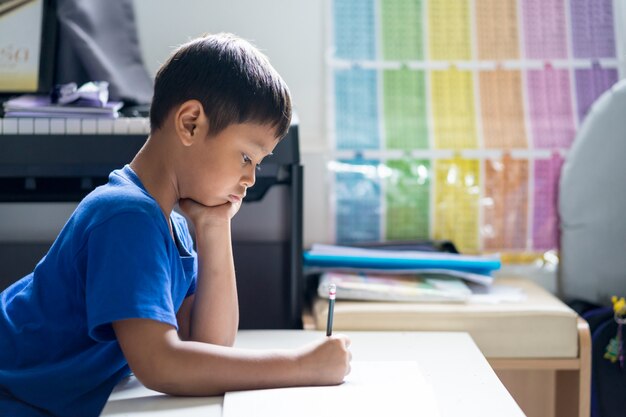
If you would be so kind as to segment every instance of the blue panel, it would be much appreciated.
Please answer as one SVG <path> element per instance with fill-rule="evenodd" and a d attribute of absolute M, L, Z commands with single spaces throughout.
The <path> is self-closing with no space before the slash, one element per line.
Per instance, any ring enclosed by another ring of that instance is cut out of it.
<path fill-rule="evenodd" d="M 336 144 L 337 149 L 346 150 L 379 149 L 380 143 L 378 124 L 377 87 L 377 74 L 376 70 L 358 68 L 335 70 L 335 110 Z"/>
<path fill-rule="evenodd" d="M 335 45 L 336 48 L 335 57 L 345 59 L 353 59 L 372 60 L 376 58 L 375 43 L 375 32 L 374 0 L 333 0 L 334 23 Z"/>
<path fill-rule="evenodd" d="M 340 161 L 339 166 L 336 170 L 336 187 L 335 191 L 336 205 L 336 243 L 343 243 L 371 241 L 379 241 L 381 237 L 380 223 L 381 203 L 381 192 L 380 181 L 376 172 L 378 165 L 378 161 L 366 160 Z"/>

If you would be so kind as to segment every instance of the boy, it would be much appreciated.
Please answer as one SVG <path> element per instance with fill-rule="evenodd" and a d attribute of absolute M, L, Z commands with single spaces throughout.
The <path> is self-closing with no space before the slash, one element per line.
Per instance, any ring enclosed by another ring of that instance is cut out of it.
<path fill-rule="evenodd" d="M 0 416 L 45 415 L 93 417 L 100 413 L 113 387 L 132 371 L 146 387 L 173 395 L 216 395 L 233 390 L 288 386 L 339 384 L 349 371 L 349 340 L 342 336 L 333 336 L 293 351 L 256 352 L 232 348 L 238 325 L 238 307 L 229 223 L 255 180 L 255 170 L 287 132 L 291 116 L 291 102 L 287 86 L 262 54 L 247 42 L 226 33 L 197 39 L 181 46 L 157 72 L 150 116 L 151 136 L 130 164 L 111 173 L 108 183 L 89 194 L 79 205 L 48 252 L 31 273 L 0 294 Z M 184 218 L 171 210 L 177 203 L 194 225 L 197 256 Z"/>

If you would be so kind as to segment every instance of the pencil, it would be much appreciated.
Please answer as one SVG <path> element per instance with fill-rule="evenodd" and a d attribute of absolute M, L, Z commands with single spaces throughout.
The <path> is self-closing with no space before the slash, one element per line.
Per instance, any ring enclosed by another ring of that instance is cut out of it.
<path fill-rule="evenodd" d="M 336 284 L 329 284 L 329 304 L 328 311 L 327 328 L 326 335 L 331 337 L 332 333 L 333 319 L 334 311 L 334 307 L 336 292 Z"/>

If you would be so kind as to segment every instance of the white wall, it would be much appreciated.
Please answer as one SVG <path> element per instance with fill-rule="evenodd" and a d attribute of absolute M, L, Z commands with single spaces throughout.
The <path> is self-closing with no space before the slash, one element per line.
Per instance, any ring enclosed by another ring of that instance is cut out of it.
<path fill-rule="evenodd" d="M 265 53 L 290 87 L 295 107 L 300 119 L 301 154 L 305 172 L 304 217 L 304 245 L 327 240 L 327 201 L 325 165 L 325 157 L 327 149 L 324 100 L 326 94 L 324 57 L 325 53 L 325 0 L 241 0 L 219 1 L 191 0 L 134 0 L 139 37 L 144 60 L 150 73 L 154 75 L 159 66 L 176 46 L 202 34 L 224 31 L 231 32 L 251 41 Z M 54 239 L 73 210 L 75 204 L 0 204 L 0 241 L 50 241 Z"/>
<path fill-rule="evenodd" d="M 295 107 L 300 119 L 300 145 L 305 174 L 304 197 L 304 235 L 305 245 L 315 242 L 326 242 L 329 237 L 327 222 L 328 217 L 325 164 L 328 147 L 326 137 L 326 86 L 325 67 L 327 15 L 325 0 L 245 0 L 216 1 L 196 0 L 134 0 L 139 38 L 144 60 L 151 74 L 155 74 L 159 66 L 168 56 L 174 47 L 204 33 L 231 32 L 252 42 L 268 56 L 273 65 L 289 85 Z"/>
<path fill-rule="evenodd" d="M 159 66 L 168 56 L 174 47 L 204 33 L 231 32 L 252 42 L 268 56 L 273 65 L 289 85 L 301 122 L 302 146 L 306 149 L 326 147 L 322 133 L 324 129 L 323 107 L 324 87 L 324 26 L 323 15 L 325 2 L 320 0 L 236 0 L 224 1 L 186 0 L 134 0 L 139 38 L 144 60 L 151 74 L 155 74 Z"/>

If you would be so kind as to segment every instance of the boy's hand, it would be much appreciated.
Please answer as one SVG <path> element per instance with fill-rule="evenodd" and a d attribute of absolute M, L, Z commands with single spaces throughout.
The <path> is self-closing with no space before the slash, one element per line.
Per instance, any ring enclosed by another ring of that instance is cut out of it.
<path fill-rule="evenodd" d="M 206 206 L 191 199 L 182 199 L 178 202 L 181 209 L 193 223 L 195 228 L 199 229 L 205 226 L 220 226 L 228 224 L 241 207 L 241 201 L 235 203 L 229 202 L 216 206 Z"/>
<path fill-rule="evenodd" d="M 352 358 L 352 353 L 347 349 L 350 345 L 350 340 L 344 335 L 335 335 L 322 339 L 300 349 L 297 353 L 298 362 L 302 373 L 303 380 L 312 385 L 334 385 L 342 383 L 345 377 L 350 371 L 350 362 Z"/>

